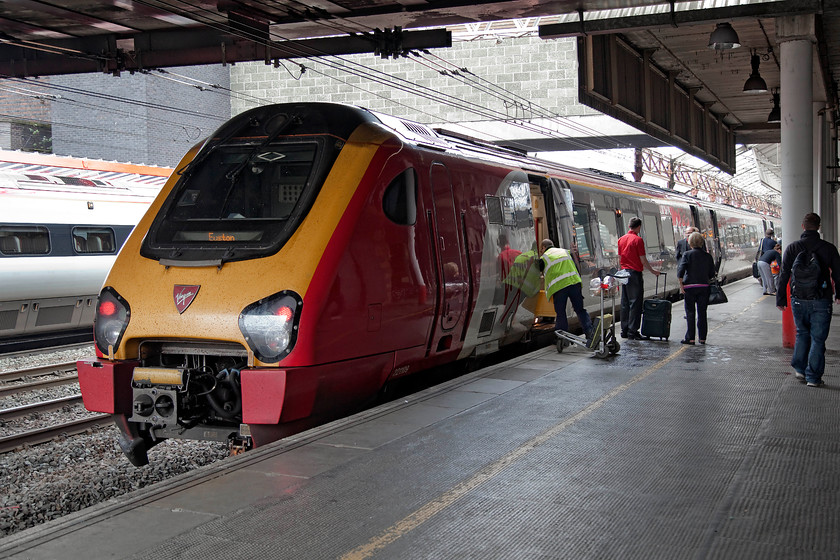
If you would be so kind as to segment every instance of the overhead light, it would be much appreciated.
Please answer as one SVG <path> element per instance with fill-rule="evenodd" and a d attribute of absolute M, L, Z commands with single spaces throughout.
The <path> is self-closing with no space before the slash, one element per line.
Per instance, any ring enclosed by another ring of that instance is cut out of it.
<path fill-rule="evenodd" d="M 719 50 L 738 48 L 741 44 L 738 35 L 728 22 L 716 24 L 716 29 L 711 33 L 708 46 L 709 48 Z"/>
<path fill-rule="evenodd" d="M 768 123 L 780 123 L 781 121 L 780 100 L 780 96 L 778 90 L 774 90 L 772 95 L 773 97 L 773 107 L 768 117 Z"/>
<path fill-rule="evenodd" d="M 766 83 L 759 73 L 760 57 L 754 53 L 751 57 L 752 74 L 751 74 L 745 83 L 743 89 L 744 93 L 764 93 L 768 91 Z"/>

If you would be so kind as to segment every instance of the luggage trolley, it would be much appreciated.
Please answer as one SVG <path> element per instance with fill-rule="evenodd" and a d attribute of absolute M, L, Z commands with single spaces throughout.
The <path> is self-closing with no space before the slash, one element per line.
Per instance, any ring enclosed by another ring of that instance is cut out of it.
<path fill-rule="evenodd" d="M 573 344 L 584 348 L 594 353 L 597 358 L 604 358 L 616 354 L 620 348 L 620 344 L 616 338 L 614 321 L 615 313 L 615 299 L 619 289 L 619 284 L 626 284 L 629 276 L 628 271 L 612 269 L 608 272 L 603 269 L 599 269 L 597 278 L 592 279 L 590 283 L 590 290 L 593 295 L 599 295 L 600 301 L 600 314 L 596 319 L 593 325 L 593 336 L 589 342 L 584 336 L 575 335 L 569 332 L 557 329 L 555 333 L 558 339 L 556 345 L 558 353 L 562 353 L 564 348 Z M 605 295 L 609 295 L 611 299 L 612 314 L 605 314 Z"/>

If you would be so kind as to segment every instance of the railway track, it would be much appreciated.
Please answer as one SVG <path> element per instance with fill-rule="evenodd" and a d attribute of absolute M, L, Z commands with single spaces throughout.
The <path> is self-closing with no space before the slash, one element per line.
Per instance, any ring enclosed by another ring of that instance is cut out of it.
<path fill-rule="evenodd" d="M 75 371 L 76 367 L 76 362 L 62 362 L 60 363 L 50 364 L 43 366 L 11 371 L 0 373 L 0 381 L 11 381 L 20 380 L 33 377 L 37 377 L 54 374 L 66 373 L 71 371 Z"/>
<path fill-rule="evenodd" d="M 33 392 L 53 387 L 78 383 L 78 377 L 75 371 L 75 362 L 64 362 L 34 368 L 0 373 L 0 382 L 7 383 L 26 381 L 9 385 L 0 385 L 0 397 Z M 69 436 L 85 432 L 96 426 L 112 422 L 110 414 L 98 414 L 87 418 L 64 421 L 59 418 L 52 419 L 53 424 L 0 437 L 0 453 L 5 453 L 65 436 Z M 82 403 L 82 397 L 78 392 L 72 395 L 13 407 L 0 410 L 0 425 L 32 415 L 40 415 L 76 406 Z"/>
<path fill-rule="evenodd" d="M 65 362 L 39 367 L 0 373 L 0 382 L 26 381 L 25 383 L 6 385 L 0 385 L 0 397 L 23 393 L 58 386 L 78 383 L 78 376 L 75 372 L 75 362 Z M 29 381 L 32 377 L 37 379 Z"/>
<path fill-rule="evenodd" d="M 111 415 L 107 414 L 100 414 L 92 417 L 59 424 L 55 426 L 47 427 L 11 435 L 0 438 L 0 453 L 5 453 L 22 448 L 27 445 L 33 445 L 50 441 L 58 437 L 67 436 L 83 433 L 96 426 L 112 422 Z"/>

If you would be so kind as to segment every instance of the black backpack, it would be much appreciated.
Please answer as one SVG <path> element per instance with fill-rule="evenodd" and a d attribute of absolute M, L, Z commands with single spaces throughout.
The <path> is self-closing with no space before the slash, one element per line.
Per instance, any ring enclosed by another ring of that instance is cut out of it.
<path fill-rule="evenodd" d="M 791 295 L 797 299 L 808 300 L 820 299 L 822 297 L 824 285 L 821 265 L 815 252 L 806 247 L 796 256 L 791 269 Z"/>

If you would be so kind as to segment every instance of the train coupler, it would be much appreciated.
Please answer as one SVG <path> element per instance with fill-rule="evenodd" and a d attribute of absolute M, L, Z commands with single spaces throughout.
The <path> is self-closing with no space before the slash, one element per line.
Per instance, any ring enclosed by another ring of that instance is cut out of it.
<path fill-rule="evenodd" d="M 253 448 L 253 442 L 246 425 L 242 425 L 240 429 L 240 434 L 231 436 L 229 443 L 229 452 L 230 456 L 239 455 Z"/>

